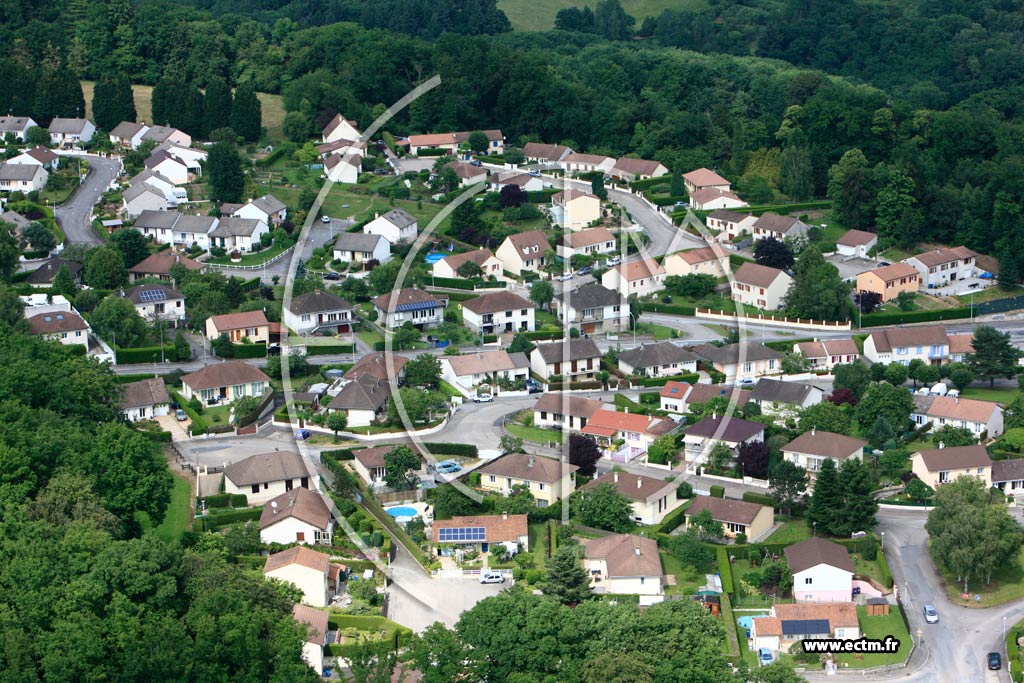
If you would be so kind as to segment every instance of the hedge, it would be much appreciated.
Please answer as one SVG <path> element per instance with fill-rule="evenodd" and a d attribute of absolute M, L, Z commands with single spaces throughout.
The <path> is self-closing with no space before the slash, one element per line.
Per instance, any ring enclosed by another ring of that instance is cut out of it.
<path fill-rule="evenodd" d="M 734 589 L 733 576 L 729 559 L 730 547 L 720 546 L 716 548 L 716 556 L 719 574 L 721 579 L 723 592 L 729 594 L 734 594 Z"/>
<path fill-rule="evenodd" d="M 861 319 L 861 327 L 867 327 L 894 325 L 904 323 L 927 322 L 967 318 L 971 316 L 971 309 L 967 307 L 903 312 L 887 312 L 864 314 Z"/>
<path fill-rule="evenodd" d="M 174 361 L 176 357 L 173 344 L 167 344 L 163 346 L 158 346 L 127 348 L 115 347 L 115 351 L 117 362 L 121 364 L 156 363 L 161 362 L 162 355 L 165 360 Z M 161 352 L 162 347 L 163 354 Z"/>
<path fill-rule="evenodd" d="M 189 428 L 192 436 L 198 436 L 204 434 L 208 431 L 208 427 L 204 420 L 189 404 L 181 395 L 176 392 L 171 392 L 173 398 L 190 419 L 191 423 Z"/>
<path fill-rule="evenodd" d="M 259 342 L 250 344 L 232 344 L 232 350 L 233 358 L 238 359 L 243 359 L 262 358 L 267 356 L 267 346 L 265 342 Z"/>
<path fill-rule="evenodd" d="M 688 373 L 673 376 L 655 377 L 639 377 L 630 379 L 630 384 L 646 387 L 663 387 L 668 381 L 684 382 L 692 384 L 696 384 L 700 376 L 696 373 Z"/>
<path fill-rule="evenodd" d="M 529 340 L 534 341 L 541 341 L 562 340 L 564 336 L 564 331 L 560 330 L 555 331 L 530 331 L 519 333 Z"/>
<path fill-rule="evenodd" d="M 306 356 L 342 354 L 350 354 L 355 352 L 355 345 L 351 344 L 336 344 L 332 345 L 310 345 L 306 347 Z"/>
<path fill-rule="evenodd" d="M 250 292 L 255 290 L 259 288 L 262 283 L 261 278 L 258 276 L 242 282 L 241 286 L 242 292 Z"/>
<path fill-rule="evenodd" d="M 474 290 L 475 288 L 473 280 L 457 278 L 435 277 L 430 277 L 431 287 L 439 287 L 466 290 Z"/>
<path fill-rule="evenodd" d="M 538 191 L 527 191 L 527 201 L 530 203 L 549 203 L 552 196 L 562 190 L 552 188 Z"/>
<path fill-rule="evenodd" d="M 230 494 L 224 493 L 217 494 L 205 497 L 205 501 L 208 508 L 228 508 L 230 505 Z"/>
<path fill-rule="evenodd" d="M 556 391 L 587 390 L 599 390 L 603 388 L 602 382 L 595 380 L 581 381 L 567 383 L 563 382 L 547 384 L 547 391 L 551 392 Z"/>
<path fill-rule="evenodd" d="M 802 338 L 799 339 L 771 341 L 763 342 L 762 345 L 780 352 L 791 352 L 796 344 L 815 341 L 811 338 Z"/>
<path fill-rule="evenodd" d="M 482 343 L 486 345 L 487 344 L 492 344 L 497 342 L 498 338 L 496 334 L 485 334 L 482 338 Z"/>
<path fill-rule="evenodd" d="M 354 452 L 349 449 L 336 449 L 321 452 L 321 458 L 324 456 L 330 457 L 339 460 L 354 460 Z"/>
<path fill-rule="evenodd" d="M 479 454 L 477 446 L 472 444 L 441 442 L 424 442 L 423 446 L 429 450 L 432 454 L 441 455 L 454 455 L 472 458 L 477 458 Z"/>
<path fill-rule="evenodd" d="M 679 202 L 689 202 L 688 195 L 669 195 L 669 196 L 649 198 L 647 199 L 657 206 L 667 206 L 674 205 Z"/>
<path fill-rule="evenodd" d="M 773 507 L 775 506 L 775 501 L 771 496 L 748 491 L 743 494 L 742 499 L 743 501 Z"/>
<path fill-rule="evenodd" d="M 169 432 L 161 430 L 160 431 L 148 430 L 138 430 L 148 438 L 159 443 L 172 443 L 172 434 Z"/>
<path fill-rule="evenodd" d="M 668 304 L 652 302 L 640 302 L 639 307 L 641 312 L 654 313 L 661 313 L 673 315 L 688 316 L 692 317 L 696 315 L 696 308 L 693 306 L 689 306 L 681 304 Z"/>
<path fill-rule="evenodd" d="M 445 148 L 421 148 L 416 153 L 416 157 L 436 157 L 445 156 L 450 154 L 449 150 Z"/>
<path fill-rule="evenodd" d="M 284 155 L 286 151 L 290 152 L 294 152 L 294 146 L 287 143 L 277 146 L 269 155 L 255 161 L 255 165 L 263 167 L 270 166 Z"/>
<path fill-rule="evenodd" d="M 196 522 L 197 531 L 212 531 L 231 524 L 247 521 L 254 521 L 259 519 L 262 513 L 262 507 L 255 508 L 232 509 L 200 517 L 195 520 Z"/>
<path fill-rule="evenodd" d="M 666 516 L 657 528 L 657 533 L 669 534 L 685 522 L 685 513 L 688 505 L 684 504 Z"/>
<path fill-rule="evenodd" d="M 717 485 L 711 485 L 709 491 L 710 489 L 710 496 L 718 498 L 724 498 L 725 490 L 723 486 Z"/>
<path fill-rule="evenodd" d="M 643 191 L 660 184 L 667 184 L 671 182 L 671 174 L 666 174 L 666 175 L 629 182 L 628 187 L 634 190 L 638 190 Z"/>

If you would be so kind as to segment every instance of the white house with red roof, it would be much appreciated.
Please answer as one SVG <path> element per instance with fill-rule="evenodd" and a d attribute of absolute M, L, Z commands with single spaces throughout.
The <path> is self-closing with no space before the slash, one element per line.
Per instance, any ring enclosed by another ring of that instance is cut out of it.
<path fill-rule="evenodd" d="M 596 196 L 589 193 L 569 188 L 552 196 L 549 211 L 554 225 L 573 230 L 581 230 L 600 220 L 601 216 L 601 200 Z"/>
<path fill-rule="evenodd" d="M 717 278 L 724 277 L 730 270 L 728 253 L 720 246 L 714 247 L 703 247 L 674 253 L 665 257 L 663 264 L 667 276 L 682 276 L 702 274 L 710 275 Z"/>
<path fill-rule="evenodd" d="M 670 420 L 663 418 L 611 410 L 599 410 L 592 415 L 586 426 L 581 429 L 581 433 L 594 436 L 605 449 L 608 458 L 615 462 L 629 462 L 646 456 L 648 448 L 658 437 L 675 431 L 678 425 Z M 614 445 L 621 441 L 619 446 Z"/>
<path fill-rule="evenodd" d="M 776 310 L 782 307 L 786 295 L 789 289 L 792 279 L 785 271 L 751 262 L 745 262 L 735 272 L 732 283 L 732 299 L 746 305 L 765 310 Z"/>
<path fill-rule="evenodd" d="M 602 276 L 602 285 L 607 288 L 618 292 L 625 297 L 633 296 L 642 297 L 665 290 L 664 279 L 666 275 L 666 270 L 661 264 L 645 256 L 640 259 L 619 264 L 605 272 Z"/>

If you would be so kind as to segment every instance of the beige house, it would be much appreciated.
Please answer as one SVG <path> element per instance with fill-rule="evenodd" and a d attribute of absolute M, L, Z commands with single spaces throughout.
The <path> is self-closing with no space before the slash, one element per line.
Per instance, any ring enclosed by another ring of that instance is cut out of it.
<path fill-rule="evenodd" d="M 856 287 L 858 292 L 876 293 L 880 296 L 883 303 L 897 298 L 904 291 L 914 293 L 920 288 L 920 277 L 916 268 L 906 263 L 897 263 L 857 274 Z"/>
<path fill-rule="evenodd" d="M 582 230 L 601 218 L 601 202 L 598 197 L 589 193 L 573 189 L 567 189 L 552 196 L 551 200 L 550 213 L 553 225 L 572 230 Z"/>
<path fill-rule="evenodd" d="M 893 328 L 873 331 L 863 342 L 863 356 L 873 363 L 887 364 L 893 362 L 908 365 L 913 359 L 918 359 L 927 364 L 936 365 L 951 362 L 951 339 L 944 327 L 937 325 L 926 325 L 922 326 Z"/>
<path fill-rule="evenodd" d="M 567 156 L 559 163 L 565 172 L 570 174 L 579 173 L 586 173 L 598 171 L 609 174 L 617 161 L 613 158 L 601 155 L 578 153 L 573 152 Z"/>
<path fill-rule="evenodd" d="M 327 642 L 329 627 L 329 616 L 328 612 L 316 609 L 306 605 L 296 604 L 292 610 L 292 615 L 295 621 L 306 627 L 306 636 L 302 649 L 302 659 L 319 675 L 323 675 L 324 649 Z"/>
<path fill-rule="evenodd" d="M 49 173 L 42 166 L 5 163 L 0 165 L 0 192 L 20 192 L 27 193 L 44 189 L 47 183 Z"/>
<path fill-rule="evenodd" d="M 466 187 L 478 183 L 487 181 L 488 172 L 481 167 L 473 165 L 469 163 L 457 161 L 446 163 L 446 167 L 451 168 L 459 179 L 461 187 Z"/>
<path fill-rule="evenodd" d="M 610 172 L 611 176 L 629 182 L 664 176 L 670 171 L 666 166 L 655 160 L 621 157 L 615 163 Z"/>
<path fill-rule="evenodd" d="M 331 399 L 327 406 L 327 410 L 344 412 L 347 417 L 347 424 L 349 428 L 367 426 L 385 416 L 388 402 L 391 396 L 392 386 L 387 380 L 378 379 L 366 374 L 362 374 L 352 381 L 347 382 L 338 394 Z"/>
<path fill-rule="evenodd" d="M 614 253 L 616 249 L 616 238 L 608 228 L 598 227 L 563 234 L 556 247 L 556 253 L 559 257 L 570 260 L 577 255 L 586 255 L 596 257 L 603 255 Z"/>
<path fill-rule="evenodd" d="M 602 285 L 609 289 L 619 292 L 624 297 L 632 296 L 643 297 L 662 291 L 665 287 L 664 282 L 666 271 L 664 267 L 649 257 L 643 255 L 641 259 L 620 264 L 606 271 L 602 276 Z"/>
<path fill-rule="evenodd" d="M 30 310 L 25 311 L 31 315 L 27 319 L 28 329 L 31 334 L 58 341 L 63 345 L 81 345 L 88 348 L 90 328 L 88 324 L 78 313 L 69 306 L 69 310 L 63 311 L 58 310 L 36 313 Z"/>
<path fill-rule="evenodd" d="M 459 273 L 459 268 L 468 262 L 472 262 L 480 268 L 483 277 L 493 277 L 501 280 L 503 267 L 501 261 L 488 249 L 481 247 L 477 250 L 450 255 L 434 263 L 432 270 L 433 277 L 448 278 L 463 278 Z"/>
<path fill-rule="evenodd" d="M 245 396 L 261 397 L 270 385 L 270 378 L 257 368 L 241 361 L 228 361 L 223 363 L 208 365 L 198 371 L 182 376 L 182 395 L 187 401 L 195 396 L 205 403 L 230 402 Z"/>
<path fill-rule="evenodd" d="M 934 489 L 943 484 L 949 483 L 962 476 L 971 476 L 979 478 L 989 489 L 992 485 L 992 462 L 985 448 L 979 445 L 946 448 L 941 446 L 936 449 L 925 450 L 912 454 L 912 472 L 926 484 Z"/>
<path fill-rule="evenodd" d="M 170 398 L 165 384 L 162 378 L 156 377 L 129 383 L 123 385 L 123 392 L 120 404 L 121 415 L 130 422 L 146 419 L 151 419 L 169 414 Z"/>
<path fill-rule="evenodd" d="M 330 545 L 334 523 L 329 509 L 321 493 L 307 488 L 295 488 L 269 500 L 264 507 L 259 520 L 260 539 L 263 544 L 275 543 L 286 545 L 294 543 L 303 544 Z"/>
<path fill-rule="evenodd" d="M 572 149 L 564 145 L 533 142 L 528 142 L 523 147 L 523 154 L 528 162 L 558 163 L 574 152 Z"/>
<path fill-rule="evenodd" d="M 729 255 L 720 247 L 704 247 L 672 254 L 665 257 L 663 265 L 667 276 L 682 276 L 704 274 L 718 278 L 726 276 L 730 272 Z"/>
<path fill-rule="evenodd" d="M 586 565 L 591 577 L 591 589 L 597 593 L 641 595 L 661 595 L 665 578 L 657 543 L 654 539 L 637 535 L 613 534 L 585 542 Z"/>
<path fill-rule="evenodd" d="M 606 404 L 602 401 L 590 399 L 578 395 L 556 392 L 549 392 L 543 394 L 535 405 L 533 410 L 535 426 L 543 428 L 555 428 L 573 431 L 578 431 L 583 428 L 596 412 L 605 408 Z"/>
<path fill-rule="evenodd" d="M 767 375 L 781 374 L 781 353 L 759 343 L 742 342 L 718 347 L 708 344 L 699 345 L 690 349 L 701 357 L 717 371 L 724 374 L 727 382 L 752 379 Z"/>
<path fill-rule="evenodd" d="M 805 469 L 813 477 L 820 469 L 825 460 L 832 460 L 838 467 L 844 461 L 850 458 L 862 458 L 863 450 L 867 443 L 858 439 L 835 433 L 824 431 L 818 431 L 812 426 L 811 431 L 802 434 L 782 447 L 783 458 Z"/>
<path fill-rule="evenodd" d="M 233 495 L 246 495 L 249 506 L 259 505 L 299 488 L 309 488 L 311 476 L 308 467 L 300 454 L 289 451 L 273 451 L 252 456 L 224 466 L 224 492 Z"/>
<path fill-rule="evenodd" d="M 812 371 L 822 370 L 831 371 L 838 364 L 849 364 L 859 359 L 860 353 L 855 341 L 851 339 L 833 339 L 800 343 L 794 344 L 793 352 L 801 355 L 808 363 Z"/>
<path fill-rule="evenodd" d="M 591 338 L 578 338 L 539 344 L 530 353 L 531 371 L 546 380 L 554 376 L 561 376 L 567 381 L 577 381 L 594 379 L 595 375 L 600 369 L 601 351 Z"/>
<path fill-rule="evenodd" d="M 712 518 L 723 525 L 725 538 L 733 538 L 739 534 L 744 534 L 749 541 L 755 541 L 771 530 L 774 522 L 774 511 L 771 507 L 739 500 L 697 495 L 685 512 L 686 526 L 690 527 L 692 518 L 705 510 L 710 511 Z"/>
<path fill-rule="evenodd" d="M 496 257 L 503 263 L 503 270 L 518 278 L 524 270 L 539 272 L 540 268 L 546 263 L 546 255 L 552 248 L 545 233 L 538 229 L 507 236 L 495 253 Z"/>
<path fill-rule="evenodd" d="M 749 205 L 738 196 L 731 191 L 712 188 L 704 188 L 690 193 L 689 197 L 691 206 L 695 210 L 712 210 L 741 208 Z"/>
<path fill-rule="evenodd" d="M 700 168 L 682 175 L 682 179 L 689 194 L 699 190 L 707 188 L 718 189 L 728 192 L 731 188 L 731 183 L 726 179 L 707 168 Z"/>
<path fill-rule="evenodd" d="M 463 325 L 475 333 L 492 334 L 532 331 L 536 330 L 535 315 L 535 307 L 531 302 L 516 294 L 508 291 L 499 291 L 479 296 L 462 303 Z"/>
<path fill-rule="evenodd" d="M 239 313 L 232 313 L 209 317 L 206 322 L 206 335 L 208 340 L 212 341 L 218 339 L 221 334 L 226 334 L 232 343 L 239 343 L 246 339 L 253 343 L 268 343 L 270 336 L 270 324 L 262 310 Z"/>
<path fill-rule="evenodd" d="M 431 525 L 430 536 L 436 547 L 437 555 L 445 555 L 446 551 L 450 553 L 452 546 L 484 553 L 489 552 L 494 546 L 503 545 L 511 552 L 527 552 L 529 548 L 528 518 L 526 514 L 511 514 L 503 513 L 499 515 L 459 516 L 446 520 L 434 520 Z"/>
<path fill-rule="evenodd" d="M 784 271 L 750 262 L 745 262 L 735 272 L 732 282 L 732 299 L 745 305 L 764 310 L 776 310 L 782 308 L 787 293 L 792 282 L 792 278 Z"/>
<path fill-rule="evenodd" d="M 329 590 L 330 556 L 324 553 L 318 552 L 304 546 L 298 545 L 287 550 L 268 556 L 263 569 L 264 577 L 292 584 L 302 592 L 302 603 L 313 607 L 324 607 L 328 604 Z"/>
<path fill-rule="evenodd" d="M 504 350 L 470 353 L 441 357 L 442 378 L 465 392 L 484 383 L 492 383 L 502 379 L 515 383 L 520 381 L 525 382 L 529 375 L 529 360 L 524 352 L 509 353 Z M 491 386 L 491 393 L 497 393 L 498 388 Z"/>
<path fill-rule="evenodd" d="M 676 492 L 678 483 L 627 472 L 610 471 L 586 484 L 582 490 L 590 489 L 602 484 L 611 484 L 622 495 L 630 500 L 634 521 L 648 525 L 660 524 L 666 516 L 682 505 L 686 501 L 677 497 Z"/>
<path fill-rule="evenodd" d="M 574 465 L 562 462 L 557 459 L 520 453 L 512 453 L 493 460 L 477 470 L 480 474 L 480 487 L 486 491 L 499 493 L 504 496 L 510 495 L 515 487 L 525 487 L 534 498 L 538 507 L 545 507 L 572 494 L 575 490 L 575 473 L 579 468 Z"/>

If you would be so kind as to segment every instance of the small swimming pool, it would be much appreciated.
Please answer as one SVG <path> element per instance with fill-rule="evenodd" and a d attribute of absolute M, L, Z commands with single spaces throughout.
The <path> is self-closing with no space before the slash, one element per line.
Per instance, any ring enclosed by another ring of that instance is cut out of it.
<path fill-rule="evenodd" d="M 431 265 L 445 258 L 447 254 L 440 252 L 428 252 L 424 258 L 425 262 Z"/>
<path fill-rule="evenodd" d="M 397 506 L 395 507 L 387 508 L 386 512 L 393 517 L 397 519 L 402 518 L 411 518 L 416 516 L 420 513 L 415 508 L 406 506 Z"/>

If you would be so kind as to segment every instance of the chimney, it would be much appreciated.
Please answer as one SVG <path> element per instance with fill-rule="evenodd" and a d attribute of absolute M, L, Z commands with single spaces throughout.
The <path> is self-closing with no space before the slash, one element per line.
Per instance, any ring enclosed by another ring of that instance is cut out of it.
<path fill-rule="evenodd" d="M 531 454 L 529 457 L 528 465 L 529 466 L 527 467 L 532 469 L 535 463 L 535 456 Z"/>
<path fill-rule="evenodd" d="M 939 449 L 943 449 L 945 446 L 944 441 L 940 441 L 939 444 Z"/>
<path fill-rule="evenodd" d="M 614 471 L 616 472 L 613 472 L 613 481 L 616 483 L 618 483 L 619 479 L 619 475 L 618 471 Z"/>
<path fill-rule="evenodd" d="M 629 408 L 627 405 L 624 410 L 626 414 L 629 414 Z"/>
<path fill-rule="evenodd" d="M 641 551 L 640 547 L 635 547 L 634 551 L 636 556 L 640 556 L 641 555 Z"/>
<path fill-rule="evenodd" d="M 636 481 L 637 485 L 637 489 L 641 489 L 642 487 L 642 481 L 638 475 L 638 477 Z"/>
<path fill-rule="evenodd" d="M 508 515 L 507 511 L 506 511 L 502 513 L 502 516 L 503 520 L 507 521 L 508 519 Z"/>
<path fill-rule="evenodd" d="M 816 432 L 816 427 L 812 427 L 811 435 L 814 436 Z"/>
<path fill-rule="evenodd" d="M 379 211 L 375 211 L 374 213 L 374 217 L 375 219 L 380 217 L 380 215 Z"/>
<path fill-rule="evenodd" d="M 715 410 L 714 409 L 712 419 L 715 420 L 717 419 L 717 411 Z"/>

